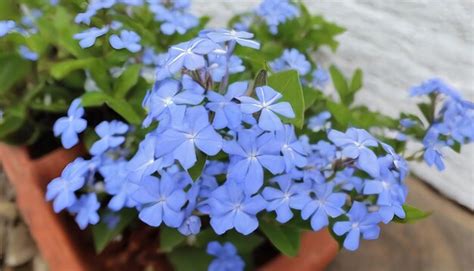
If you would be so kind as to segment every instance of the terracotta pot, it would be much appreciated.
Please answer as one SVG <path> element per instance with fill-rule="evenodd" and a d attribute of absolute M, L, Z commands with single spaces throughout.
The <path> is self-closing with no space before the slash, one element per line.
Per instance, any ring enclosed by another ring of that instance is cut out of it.
<path fill-rule="evenodd" d="M 104 255 L 95 255 L 93 247 L 87 232 L 80 231 L 70 217 L 63 212 L 59 215 L 54 213 L 51 204 L 45 201 L 45 188 L 49 181 L 58 176 L 67 164 L 83 152 L 80 147 L 69 150 L 60 149 L 52 152 L 36 160 L 31 159 L 26 148 L 20 148 L 0 144 L 0 160 L 7 176 L 16 192 L 18 205 L 24 219 L 28 225 L 42 255 L 48 263 L 51 271 L 125 270 L 129 271 L 136 270 L 134 265 L 126 265 L 131 255 L 136 258 L 149 258 L 150 254 L 140 253 L 141 247 L 135 242 L 125 248 L 124 252 L 115 252 Z M 278 256 L 258 269 L 262 271 L 314 271 L 323 270 L 335 257 L 338 251 L 338 246 L 328 232 L 324 230 L 316 233 L 305 233 L 302 239 L 300 253 L 297 257 L 292 258 L 284 256 Z M 171 270 L 163 256 L 157 256 L 160 258 L 154 260 L 154 265 L 157 270 Z M 137 237 L 132 235 L 133 239 L 151 240 L 146 232 Z M 118 262 L 119 267 L 114 266 L 113 262 Z"/>

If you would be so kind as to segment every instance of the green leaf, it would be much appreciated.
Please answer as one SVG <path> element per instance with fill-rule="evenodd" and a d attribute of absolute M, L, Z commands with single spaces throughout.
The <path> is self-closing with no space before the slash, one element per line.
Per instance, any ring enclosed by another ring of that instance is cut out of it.
<path fill-rule="evenodd" d="M 347 81 L 342 73 L 336 66 L 332 65 L 331 65 L 330 69 L 329 69 L 334 86 L 339 95 L 341 102 L 347 105 L 351 104 L 353 99 L 351 99 L 351 91 L 349 88 Z"/>
<path fill-rule="evenodd" d="M 205 250 L 201 248 L 191 247 L 180 247 L 167 254 L 169 260 L 173 266 L 175 271 L 207 271 L 209 265 L 213 258 L 205 252 Z"/>
<path fill-rule="evenodd" d="M 108 98 L 108 96 L 102 92 L 98 91 L 94 91 L 90 92 L 87 92 L 81 96 L 81 103 L 83 107 L 96 107 L 100 106 L 104 104 Z"/>
<path fill-rule="evenodd" d="M 267 222 L 264 218 L 260 220 L 259 228 L 276 248 L 284 254 L 288 256 L 293 257 L 297 255 L 299 250 L 300 242 L 300 236 L 301 230 L 295 227 L 279 224 L 272 221 Z"/>
<path fill-rule="evenodd" d="M 137 213 L 135 209 L 122 209 L 121 211 L 113 213 L 107 213 L 110 215 L 118 215 L 119 221 L 114 227 L 110 227 L 103 219 L 99 224 L 92 226 L 92 231 L 96 252 L 99 253 L 106 247 L 108 243 L 121 233 L 137 216 Z M 108 216 L 105 214 L 100 217 Z"/>
<path fill-rule="evenodd" d="M 3 140 L 7 138 L 10 135 L 14 133 L 18 130 L 21 129 L 26 120 L 26 115 L 25 108 L 20 106 L 15 106 L 17 107 L 12 107 L 8 109 L 5 113 L 4 117 L 0 120 L 0 139 Z"/>
<path fill-rule="evenodd" d="M 82 69 L 86 69 L 92 66 L 96 61 L 96 59 L 92 58 L 87 58 L 83 59 L 78 59 L 68 60 L 56 63 L 51 66 L 50 72 L 53 77 L 54 78 L 58 80 L 62 79 L 72 72 L 76 70 Z"/>
<path fill-rule="evenodd" d="M 108 70 L 106 66 L 101 60 L 97 59 L 96 59 L 93 64 L 89 68 L 90 74 L 92 78 L 95 82 L 99 88 L 101 90 L 105 92 L 110 92 L 111 88 L 110 76 Z"/>
<path fill-rule="evenodd" d="M 4 55 L 0 57 L 0 67 L 1 65 L 0 74 L 0 94 L 4 94 L 5 92 L 9 90 L 18 82 L 23 79 L 30 73 L 31 69 L 31 62 L 25 60 L 18 56 L 14 55 Z"/>
<path fill-rule="evenodd" d="M 268 85 L 283 95 L 282 100 L 289 102 L 292 107 L 295 114 L 295 118 L 290 119 L 282 118 L 287 121 L 294 124 L 297 128 L 302 128 L 304 124 L 304 119 L 305 103 L 303 93 L 299 76 L 297 70 L 288 70 L 273 74 L 268 77 Z"/>
<path fill-rule="evenodd" d="M 434 121 L 433 108 L 433 104 L 429 103 L 420 103 L 419 102 L 418 107 L 427 121 L 430 123 L 431 123 Z"/>
<path fill-rule="evenodd" d="M 195 165 L 188 170 L 188 172 L 191 177 L 194 181 L 198 179 L 201 175 L 205 165 L 207 157 L 206 155 L 199 151 L 197 153 L 197 161 Z"/>
<path fill-rule="evenodd" d="M 305 107 L 305 111 L 312 107 L 312 106 L 316 101 L 322 97 L 322 93 L 318 90 L 308 87 L 304 86 L 306 87 L 303 87 L 303 91 Z"/>
<path fill-rule="evenodd" d="M 140 64 L 135 64 L 130 66 L 119 76 L 114 85 L 114 96 L 117 97 L 122 97 L 126 96 L 128 92 L 131 88 L 137 84 L 139 78 L 142 65 Z"/>
<path fill-rule="evenodd" d="M 352 77 L 350 90 L 351 90 L 352 93 L 354 93 L 361 89 L 363 84 L 363 74 L 362 70 L 358 68 L 354 73 Z"/>
<path fill-rule="evenodd" d="M 397 217 L 395 217 L 393 221 L 395 222 L 404 224 L 409 223 L 413 223 L 423 219 L 431 215 L 431 212 L 427 212 L 420 210 L 413 206 L 404 203 L 403 207 L 406 217 L 402 219 Z"/>
<path fill-rule="evenodd" d="M 339 104 L 329 100 L 325 103 L 329 111 L 333 117 L 334 117 L 338 124 L 338 127 L 334 127 L 337 129 L 341 129 L 343 130 L 347 129 L 350 123 L 351 119 L 351 111 L 343 104 Z"/>
<path fill-rule="evenodd" d="M 185 236 L 180 233 L 175 229 L 163 226 L 162 226 L 159 231 L 160 237 L 160 251 L 168 253 L 169 252 L 174 251 L 172 250 L 186 240 L 186 236 Z"/>
<path fill-rule="evenodd" d="M 142 122 L 143 118 L 127 101 L 115 98 L 110 97 L 106 100 L 106 104 L 118 114 L 125 119 L 128 123 L 136 125 L 140 125 Z"/>

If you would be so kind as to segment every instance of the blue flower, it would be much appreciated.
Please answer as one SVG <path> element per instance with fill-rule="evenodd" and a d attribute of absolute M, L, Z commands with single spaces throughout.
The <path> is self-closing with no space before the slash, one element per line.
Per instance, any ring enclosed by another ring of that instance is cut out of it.
<path fill-rule="evenodd" d="M 282 175 L 271 179 L 279 185 L 279 189 L 272 187 L 265 187 L 262 193 L 263 198 L 268 202 L 267 211 L 275 211 L 277 215 L 276 220 L 281 223 L 286 223 L 294 216 L 290 208 L 293 204 L 293 199 L 300 193 L 304 190 L 309 189 L 307 183 L 297 183 L 293 181 L 289 175 Z"/>
<path fill-rule="evenodd" d="M 71 104 L 68 110 L 68 116 L 59 118 L 55 123 L 53 127 L 54 134 L 57 138 L 57 136 L 61 135 L 61 141 L 64 148 L 68 149 L 77 144 L 79 140 L 77 134 L 85 130 L 87 126 L 87 121 L 81 117 L 84 115 L 84 109 L 80 105 L 81 102 L 80 99 L 75 99 Z"/>
<path fill-rule="evenodd" d="M 234 42 L 242 46 L 253 48 L 258 50 L 260 47 L 260 43 L 250 39 L 254 37 L 254 34 L 248 32 L 223 29 L 215 29 L 217 30 L 206 31 L 206 36 L 216 43 L 220 43 L 229 41 Z"/>
<path fill-rule="evenodd" d="M 363 194 L 368 195 L 378 195 L 377 204 L 379 207 L 379 213 L 384 223 L 389 223 L 395 215 L 400 218 L 405 218 L 405 213 L 402 206 L 406 199 L 407 190 L 405 186 L 400 183 L 394 173 L 385 167 L 381 167 L 381 172 L 380 177 L 374 180 L 366 180 L 364 185 Z M 378 161 L 383 163 L 383 158 Z"/>
<path fill-rule="evenodd" d="M 80 40 L 79 45 L 83 48 L 88 48 L 94 45 L 96 41 L 97 38 L 106 34 L 109 30 L 107 26 L 104 27 L 99 29 L 100 28 L 93 27 L 80 33 L 74 35 L 73 38 L 77 40 Z"/>
<path fill-rule="evenodd" d="M 378 177 L 379 173 L 379 167 L 377 161 L 377 157 L 373 151 L 368 147 L 374 147 L 378 146 L 377 140 L 366 131 L 362 129 L 350 128 L 344 133 L 340 132 L 336 130 L 331 130 L 328 134 L 328 138 L 338 147 L 342 149 L 342 156 L 358 160 L 358 167 L 370 174 L 373 177 Z"/>
<path fill-rule="evenodd" d="M 237 253 L 235 246 L 231 243 L 227 242 L 222 245 L 218 241 L 213 241 L 208 243 L 207 248 L 207 253 L 212 256 L 216 257 L 210 264 L 207 271 L 244 271 L 245 263 L 242 259 Z"/>
<path fill-rule="evenodd" d="M 142 46 L 141 47 L 140 41 L 141 39 L 139 35 L 133 31 L 123 30 L 120 32 L 120 36 L 116 35 L 115 34 L 110 36 L 109 40 L 111 47 L 118 50 L 122 49 L 126 49 L 131 52 L 135 53 L 141 50 Z"/>
<path fill-rule="evenodd" d="M 413 120 L 408 118 L 405 118 L 400 120 L 400 125 L 404 128 L 410 128 L 414 126 L 417 122 Z"/>
<path fill-rule="evenodd" d="M 275 140 L 279 142 L 281 147 L 281 151 L 285 164 L 286 172 L 289 172 L 295 168 L 295 166 L 300 167 L 304 167 L 307 163 L 306 155 L 307 155 L 302 143 L 297 139 L 295 133 L 293 125 L 284 125 L 284 128 L 275 132 Z"/>
<path fill-rule="evenodd" d="M 140 182 L 144 177 L 152 174 L 163 167 L 164 163 L 162 158 L 155 158 L 155 151 L 157 139 L 156 136 L 149 135 L 141 142 L 138 150 L 131 160 L 127 163 L 128 177 L 129 178 L 136 183 Z"/>
<path fill-rule="evenodd" d="M 285 166 L 283 158 L 280 154 L 280 147 L 271 134 L 264 134 L 260 135 L 256 132 L 251 130 L 243 130 L 238 133 L 237 141 L 225 141 L 223 151 L 229 154 L 231 162 L 228 169 L 227 178 L 235 180 L 240 183 L 243 182 L 246 191 L 250 193 L 255 193 L 263 186 L 264 167 L 269 170 L 273 175 L 278 174 L 284 171 Z"/>
<path fill-rule="evenodd" d="M 346 195 L 343 193 L 336 193 L 333 191 L 334 185 L 330 183 L 325 184 L 313 184 L 312 188 L 305 191 L 301 191 L 298 195 L 294 197 L 292 204 L 293 208 L 301 210 L 301 217 L 305 220 L 311 217 L 311 226 L 314 231 L 318 231 L 329 224 L 328 216 L 335 218 L 343 214 L 345 212 L 342 208 L 346 200 Z"/>
<path fill-rule="evenodd" d="M 238 57 L 233 55 L 228 58 L 226 55 L 218 54 L 209 54 L 208 57 L 209 64 L 207 68 L 211 75 L 213 81 L 217 82 L 221 82 L 226 74 L 233 74 L 244 71 L 246 69 L 242 64 L 242 60 Z"/>
<path fill-rule="evenodd" d="M 183 223 L 178 229 L 178 231 L 182 234 L 186 236 L 193 235 L 195 235 L 199 233 L 201 228 L 201 220 L 198 216 L 192 215 L 186 218 Z"/>
<path fill-rule="evenodd" d="M 16 23 L 14 21 L 10 20 L 6 20 L 4 21 L 0 21 L 0 37 L 2 37 L 13 31 L 16 27 Z"/>
<path fill-rule="evenodd" d="M 399 181 L 403 181 L 407 175 L 409 171 L 409 168 L 407 162 L 402 156 L 398 155 L 392 147 L 386 144 L 381 142 L 381 145 L 383 148 L 387 153 L 388 154 L 381 159 L 383 159 L 388 161 L 389 162 L 384 164 L 386 164 L 388 169 L 394 168 L 399 174 Z"/>
<path fill-rule="evenodd" d="M 207 97 L 209 101 L 206 106 L 209 110 L 215 113 L 213 121 L 213 126 L 217 129 L 221 129 L 227 127 L 234 129 L 240 126 L 242 121 L 242 113 L 240 110 L 240 106 L 232 100 L 235 98 L 244 95 L 246 91 L 248 86 L 248 82 L 244 81 L 236 82 L 230 85 L 227 92 L 224 96 L 215 92 L 211 91 L 207 92 Z"/>
<path fill-rule="evenodd" d="M 252 114 L 260 111 L 260 116 L 258 122 L 259 127 L 267 131 L 274 131 L 282 129 L 283 125 L 279 117 L 274 113 L 277 113 L 288 118 L 294 118 L 295 116 L 294 112 L 291 106 L 288 102 L 282 102 L 276 103 L 283 96 L 269 86 L 262 86 L 255 89 L 258 99 L 258 101 L 253 98 L 245 96 L 238 97 L 237 99 L 241 101 L 241 110 L 243 113 Z"/>
<path fill-rule="evenodd" d="M 175 33 L 183 34 L 191 28 L 196 27 L 199 23 L 198 19 L 194 16 L 185 11 L 190 7 L 190 1 L 174 1 L 172 9 L 168 9 L 168 8 L 161 4 L 155 3 L 150 3 L 150 9 L 155 16 L 155 20 L 162 22 L 160 26 L 161 31 L 166 35 L 171 35 Z"/>
<path fill-rule="evenodd" d="M 215 232 L 220 235 L 233 228 L 238 232 L 244 235 L 248 235 L 257 229 L 259 224 L 256 215 L 267 207 L 267 202 L 259 195 L 251 196 L 245 193 L 243 189 L 233 181 L 228 181 L 223 185 L 213 191 L 209 202 L 211 209 L 210 217 L 211 219 L 210 223 Z"/>
<path fill-rule="evenodd" d="M 23 45 L 22 44 L 19 48 L 19 52 L 22 57 L 27 60 L 35 61 L 38 60 L 38 55 L 37 53 L 32 51 L 27 47 Z"/>
<path fill-rule="evenodd" d="M 447 145 L 438 139 L 439 133 L 433 129 L 428 131 L 423 140 L 424 148 L 425 146 L 424 158 L 425 162 L 430 166 L 435 165 L 439 171 L 444 171 L 445 167 L 443 160 L 443 155 L 440 149 Z"/>
<path fill-rule="evenodd" d="M 110 148 L 115 148 L 122 144 L 125 140 L 124 134 L 128 131 L 128 125 L 120 121 L 114 120 L 110 122 L 105 121 L 101 122 L 95 129 L 96 133 L 100 136 L 100 139 L 93 144 L 89 152 L 93 155 L 99 155 L 101 154 Z"/>
<path fill-rule="evenodd" d="M 66 208 L 71 207 L 75 203 L 77 199 L 74 192 L 80 189 L 84 186 L 85 182 L 85 175 L 88 170 L 88 162 L 83 160 L 82 158 L 78 158 L 66 166 L 62 172 L 60 177 L 54 179 L 49 183 L 47 187 L 46 198 L 49 201 L 54 200 L 53 205 L 54 211 L 57 213 Z"/>
<path fill-rule="evenodd" d="M 83 23 L 89 25 L 91 21 L 91 18 L 96 15 L 97 10 L 88 8 L 84 13 L 78 13 L 73 21 L 77 24 Z"/>
<path fill-rule="evenodd" d="M 209 123 L 209 117 L 207 111 L 201 106 L 196 106 L 198 107 L 187 108 L 184 120 L 181 122 L 172 123 L 171 127 L 167 129 L 161 134 L 157 135 L 159 137 L 156 148 L 158 156 L 172 154 L 173 158 L 179 161 L 183 168 L 188 169 L 192 167 L 196 162 L 197 158 L 196 157 L 195 147 L 196 147 L 207 155 L 215 155 L 222 149 L 222 138 Z"/>
<path fill-rule="evenodd" d="M 341 171 L 336 173 L 336 175 L 333 180 L 335 186 L 340 186 L 342 190 L 349 191 L 356 190 L 359 194 L 362 190 L 363 186 L 363 181 L 360 177 L 354 176 L 355 171 L 354 168 L 345 168 L 345 169 Z"/>
<path fill-rule="evenodd" d="M 428 80 L 417 86 L 412 87 L 409 91 L 411 96 L 418 96 L 427 95 L 433 93 L 441 93 L 453 98 L 457 100 L 462 100 L 462 99 L 459 93 L 454 89 L 446 84 L 445 82 L 438 78 L 433 78 Z"/>
<path fill-rule="evenodd" d="M 327 111 L 323 111 L 317 115 L 312 117 L 309 119 L 307 127 L 313 131 L 313 132 L 317 132 L 325 129 L 329 129 L 330 127 L 330 122 L 327 121 L 331 118 L 331 114 Z"/>
<path fill-rule="evenodd" d="M 190 70 L 196 70 L 202 68 L 206 66 L 206 62 L 204 56 L 218 48 L 218 47 L 215 43 L 208 39 L 201 38 L 197 38 L 190 41 L 181 43 L 176 45 L 172 46 L 168 52 L 169 56 L 166 66 L 171 74 L 176 73 L 184 67 Z"/>
<path fill-rule="evenodd" d="M 105 191 L 109 194 L 113 196 L 108 204 L 108 208 L 112 210 L 117 211 L 123 208 L 124 206 L 129 207 L 135 207 L 136 203 L 131 197 L 134 192 L 139 189 L 139 183 L 131 180 L 131 178 L 128 178 L 129 172 L 127 169 L 127 161 L 114 161 L 113 163 L 106 165 L 102 166 L 99 170 L 100 174 L 104 177 L 105 187 Z"/>
<path fill-rule="evenodd" d="M 281 57 L 277 59 L 270 63 L 271 68 L 275 71 L 292 70 L 290 69 L 297 70 L 300 75 L 303 76 L 307 74 L 311 69 L 311 63 L 306 59 L 305 55 L 301 54 L 297 49 L 285 49 Z"/>
<path fill-rule="evenodd" d="M 74 213 L 77 213 L 75 219 L 76 223 L 78 224 L 81 229 L 84 229 L 90 224 L 94 225 L 98 223 L 100 218 L 97 212 L 100 207 L 100 203 L 98 202 L 97 197 L 95 193 L 89 193 L 81 196 L 78 201 L 74 202 L 76 203 L 70 207 L 69 210 Z"/>
<path fill-rule="evenodd" d="M 322 67 L 319 65 L 318 65 L 316 70 L 314 70 L 312 74 L 313 78 L 312 83 L 313 86 L 320 89 L 324 89 L 329 82 L 330 80 L 330 76 L 327 70 L 326 70 Z"/>
<path fill-rule="evenodd" d="M 201 93 L 193 91 L 180 91 L 180 85 L 178 81 L 172 79 L 168 79 L 157 84 L 154 86 L 152 91 L 148 93 L 144 100 L 143 105 L 146 110 L 149 111 L 147 116 L 144 122 L 144 126 L 149 126 L 153 118 L 162 120 L 162 114 L 164 113 L 169 115 L 165 117 L 171 117 L 183 115 L 186 107 L 183 105 L 196 105 L 202 102 L 204 97 Z"/>
<path fill-rule="evenodd" d="M 133 194 L 133 198 L 139 203 L 143 204 L 143 208 L 140 210 L 139 217 L 142 221 L 151 226 L 157 227 L 164 223 L 169 227 L 176 228 L 182 224 L 185 215 L 181 209 L 186 202 L 186 193 L 180 189 L 176 187 L 176 183 L 167 173 L 161 173 L 161 180 L 153 176 L 146 176 L 141 183 L 139 189 Z"/>
<path fill-rule="evenodd" d="M 347 214 L 349 221 L 340 221 L 335 223 L 333 230 L 336 235 L 341 236 L 347 233 L 343 244 L 344 248 L 352 251 L 356 250 L 359 246 L 359 240 L 361 236 L 367 240 L 374 240 L 379 237 L 380 229 L 378 225 L 381 219 L 378 213 L 369 213 L 365 204 L 360 202 L 355 201 Z"/>
<path fill-rule="evenodd" d="M 290 4 L 288 0 L 264 0 L 260 5 L 256 11 L 257 15 L 263 17 L 269 27 L 271 33 L 275 35 L 278 31 L 277 26 L 282 23 L 286 22 L 288 20 L 299 16 L 299 10 L 295 5 Z"/>

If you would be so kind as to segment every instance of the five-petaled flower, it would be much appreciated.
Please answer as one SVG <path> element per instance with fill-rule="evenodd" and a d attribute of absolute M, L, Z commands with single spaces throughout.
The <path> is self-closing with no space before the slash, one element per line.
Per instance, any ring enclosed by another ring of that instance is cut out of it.
<path fill-rule="evenodd" d="M 79 142 L 78 134 L 86 129 L 87 125 L 87 121 L 82 118 L 84 114 L 84 108 L 81 107 L 81 99 L 75 99 L 71 104 L 67 112 L 68 116 L 59 118 L 55 123 L 53 127 L 54 135 L 57 136 L 61 136 L 61 141 L 63 146 L 67 149 L 71 148 Z"/>
<path fill-rule="evenodd" d="M 213 191 L 209 202 L 211 209 L 210 215 L 211 219 L 210 223 L 216 233 L 220 235 L 233 228 L 235 228 L 237 232 L 247 235 L 256 230 L 259 224 L 256 214 L 258 213 L 266 208 L 267 202 L 258 194 L 254 196 L 251 196 L 247 193 L 235 182 L 229 179 L 225 184 Z"/>
<path fill-rule="evenodd" d="M 151 226 L 158 227 L 163 223 L 169 227 L 176 228 L 182 224 L 185 215 L 181 209 L 186 201 L 186 193 L 178 187 L 172 177 L 167 174 L 162 172 L 161 176 L 161 180 L 153 176 L 146 176 L 143 180 L 140 188 L 133 195 L 133 199 L 140 203 L 143 207 L 139 213 L 139 217 L 142 221 Z"/>
<path fill-rule="evenodd" d="M 336 235 L 341 236 L 347 234 L 343 243 L 344 248 L 353 251 L 359 247 L 359 243 L 361 235 L 364 239 L 369 240 L 373 240 L 378 238 L 380 232 L 380 228 L 378 225 L 381 219 L 378 213 L 370 213 L 367 208 L 365 204 L 361 202 L 355 201 L 347 214 L 349 221 L 340 221 L 335 223 L 333 230 L 336 234 Z"/>
<path fill-rule="evenodd" d="M 291 106 L 288 102 L 277 102 L 283 96 L 269 86 L 262 86 L 255 89 L 258 101 L 251 97 L 245 96 L 238 97 L 237 99 L 241 101 L 241 109 L 243 113 L 252 114 L 258 112 L 260 112 L 258 123 L 259 127 L 267 131 L 274 131 L 282 129 L 283 125 L 280 117 L 275 114 L 276 113 L 288 118 L 294 118 L 295 116 L 294 112 Z"/>

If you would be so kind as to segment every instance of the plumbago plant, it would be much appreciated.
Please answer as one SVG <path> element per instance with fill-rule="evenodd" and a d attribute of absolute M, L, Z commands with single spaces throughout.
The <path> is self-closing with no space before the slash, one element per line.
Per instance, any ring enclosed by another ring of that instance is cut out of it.
<path fill-rule="evenodd" d="M 379 238 L 380 225 L 392 222 L 407 223 L 429 215 L 405 203 L 408 191 L 405 180 L 409 172 L 407 160 L 424 160 L 440 170 L 444 169 L 442 149 L 460 150 L 461 145 L 474 139 L 474 105 L 439 79 L 433 79 L 411 89 L 410 96 L 427 96 L 426 101 L 419 97 L 420 116 L 402 113 L 398 120 L 353 104 L 354 97 L 362 87 L 362 72 L 357 69 L 349 80 L 334 65 L 327 70 L 314 60 L 314 52 L 324 44 L 336 50 L 335 36 L 343 32 L 342 28 L 308 12 L 303 5 L 287 1 L 264 0 L 253 13 L 238 15 L 230 21 L 228 29 L 199 29 L 197 18 L 187 13 L 189 1 L 126 1 L 104 0 L 76 6 L 84 8 L 76 16 L 70 15 L 74 1 L 61 6 L 52 1 L 42 16 L 63 16 L 89 27 L 67 27 L 67 37 L 51 35 L 43 51 L 25 51 L 23 42 L 52 29 L 28 29 L 14 21 L 0 21 L 0 35 L 9 38 L 5 46 L 18 46 L 18 55 L 7 55 L 11 58 L 32 60 L 30 73 L 42 75 L 32 79 L 16 78 L 7 89 L 27 88 L 18 105 L 5 103 L 5 115 L 1 134 L 8 138 L 21 132 L 10 127 L 16 112 L 48 111 L 54 103 L 40 103 L 34 95 L 54 86 L 63 86 L 57 93 L 66 92 L 69 80 L 76 81 L 78 92 L 62 99 L 70 102 L 66 115 L 55 120 L 52 130 L 66 149 L 81 142 L 80 135 L 90 154 L 71 162 L 60 175 L 48 185 L 46 199 L 52 201 L 55 212 L 67 211 L 72 214 L 81 229 L 91 227 L 98 252 L 127 228 L 139 222 L 156 228 L 160 235 L 160 252 L 167 253 L 170 261 L 177 270 L 239 270 L 253 269 L 252 252 L 267 241 L 285 255 L 297 256 L 301 232 L 328 229 L 344 249 L 357 250 L 361 239 L 371 240 Z M 422 142 L 420 151 L 407 152 L 406 145 L 408 141 Z M 331 80 L 338 96 L 326 93 Z M 156 73 L 151 80 L 148 70 L 156 68 Z M 44 113 L 32 117 L 55 117 Z M 39 14 L 35 19 L 41 26 Z"/>

